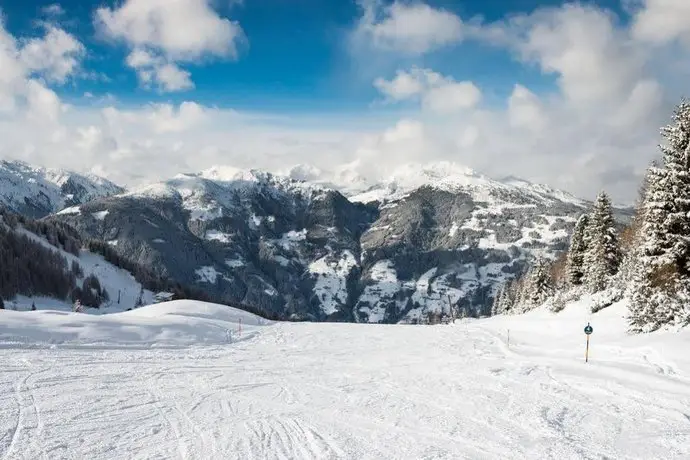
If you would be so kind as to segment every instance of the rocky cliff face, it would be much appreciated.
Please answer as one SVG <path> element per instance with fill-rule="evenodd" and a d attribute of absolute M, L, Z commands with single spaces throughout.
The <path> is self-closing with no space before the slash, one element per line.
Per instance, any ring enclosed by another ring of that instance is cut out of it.
<path fill-rule="evenodd" d="M 513 179 L 494 181 L 467 169 L 445 164 L 420 169 L 404 168 L 401 174 L 347 197 L 336 190 L 266 173 L 216 169 L 193 175 L 181 175 L 163 183 L 66 209 L 52 218 L 67 221 L 86 234 L 108 241 L 125 255 L 179 281 L 200 287 L 217 299 L 239 302 L 284 315 L 309 319 L 372 322 L 414 321 L 429 311 L 440 311 L 456 305 L 471 314 L 487 314 L 495 286 L 521 271 L 533 255 L 553 256 L 567 246 L 567 239 L 576 219 L 589 204 L 559 191 Z"/>

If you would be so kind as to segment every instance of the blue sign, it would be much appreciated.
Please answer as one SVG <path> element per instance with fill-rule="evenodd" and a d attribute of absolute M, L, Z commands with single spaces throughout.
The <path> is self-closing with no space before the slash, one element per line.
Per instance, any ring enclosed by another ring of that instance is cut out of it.
<path fill-rule="evenodd" d="M 593 328 L 588 324 L 584 329 L 585 334 L 589 335 L 593 333 Z"/>

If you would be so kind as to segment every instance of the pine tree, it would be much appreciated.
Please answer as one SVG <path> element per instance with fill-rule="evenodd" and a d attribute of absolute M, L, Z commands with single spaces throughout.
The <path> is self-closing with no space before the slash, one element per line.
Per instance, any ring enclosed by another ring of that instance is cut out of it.
<path fill-rule="evenodd" d="M 616 228 L 610 200 L 607 194 L 602 191 L 598 196 L 588 222 L 586 233 L 587 245 L 584 255 L 585 271 L 584 281 L 588 289 L 594 293 L 604 290 L 608 285 L 610 278 L 618 272 L 621 258 Z"/>
<path fill-rule="evenodd" d="M 549 272 L 549 265 L 546 260 L 539 258 L 536 262 L 532 271 L 531 276 L 527 284 L 529 289 L 526 293 L 529 305 L 532 308 L 539 306 L 545 302 L 553 293 L 553 286 Z"/>
<path fill-rule="evenodd" d="M 567 256 L 567 280 L 569 285 L 577 286 L 582 284 L 585 272 L 584 263 L 584 258 L 587 247 L 587 238 L 586 231 L 588 227 L 589 217 L 587 214 L 583 214 L 578 220 L 575 226 L 569 249 Z"/>
<path fill-rule="evenodd" d="M 504 298 L 504 294 L 506 289 L 505 285 L 501 285 L 497 291 L 494 298 L 491 311 L 491 316 L 495 316 L 502 313 L 502 303 Z"/>
<path fill-rule="evenodd" d="M 654 330 L 668 324 L 690 324 L 690 308 L 688 304 L 690 295 L 690 104 L 684 100 L 675 110 L 672 124 L 662 129 L 662 135 L 668 143 L 660 147 L 663 157 L 663 167 L 650 169 L 648 188 L 643 209 L 643 221 L 640 232 L 640 243 L 633 278 L 629 292 L 630 304 L 629 327 L 632 332 L 644 332 Z"/>

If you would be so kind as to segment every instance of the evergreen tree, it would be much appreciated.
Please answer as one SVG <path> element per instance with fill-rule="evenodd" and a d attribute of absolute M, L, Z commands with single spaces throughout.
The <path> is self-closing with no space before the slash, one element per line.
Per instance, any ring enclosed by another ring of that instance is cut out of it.
<path fill-rule="evenodd" d="M 503 308 L 502 304 L 504 300 L 506 289 L 506 285 L 501 285 L 495 295 L 492 306 L 491 312 L 491 316 L 495 316 L 503 313 Z"/>
<path fill-rule="evenodd" d="M 672 124 L 662 129 L 662 135 L 667 144 L 660 147 L 663 158 L 663 167 L 651 168 L 646 193 L 637 259 L 629 292 L 630 300 L 629 328 L 634 332 L 644 332 L 657 329 L 667 324 L 690 324 L 690 308 L 688 304 L 690 297 L 690 104 L 684 100 L 675 110 Z"/>
<path fill-rule="evenodd" d="M 592 293 L 604 290 L 607 286 L 610 278 L 618 272 L 621 258 L 617 234 L 610 200 L 606 192 L 601 192 L 598 196 L 588 222 L 586 233 L 587 237 L 586 248 L 584 256 L 585 270 L 584 280 L 587 287 Z"/>
<path fill-rule="evenodd" d="M 589 218 L 587 214 L 583 214 L 578 220 L 575 226 L 571 240 L 569 250 L 567 256 L 567 269 L 566 267 L 568 285 L 576 286 L 581 285 L 585 274 L 584 261 L 585 254 L 587 247 L 587 239 L 586 230 L 587 232 Z"/>
<path fill-rule="evenodd" d="M 0 295 L 0 309 L 4 310 L 5 308 L 4 304 L 4 300 Z"/>
<path fill-rule="evenodd" d="M 530 309 L 534 308 L 544 303 L 553 293 L 553 286 L 550 278 L 548 261 L 540 258 L 536 262 L 527 281 L 525 294 L 527 303 Z"/>

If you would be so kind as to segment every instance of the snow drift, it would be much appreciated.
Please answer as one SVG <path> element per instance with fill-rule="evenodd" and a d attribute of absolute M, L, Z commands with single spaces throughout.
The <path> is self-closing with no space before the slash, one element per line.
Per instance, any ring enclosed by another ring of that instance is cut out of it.
<path fill-rule="evenodd" d="M 0 312 L 0 344 L 73 344 L 176 346 L 228 343 L 254 333 L 257 327 L 270 324 L 267 320 L 241 310 L 226 306 L 186 300 L 180 300 L 142 307 L 135 310 L 107 315 L 93 315 L 51 310 L 18 312 L 6 310 Z M 240 336 L 240 322 L 244 330 Z"/>

